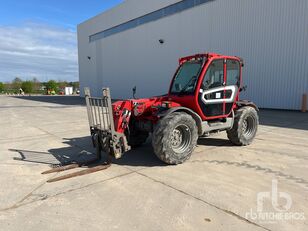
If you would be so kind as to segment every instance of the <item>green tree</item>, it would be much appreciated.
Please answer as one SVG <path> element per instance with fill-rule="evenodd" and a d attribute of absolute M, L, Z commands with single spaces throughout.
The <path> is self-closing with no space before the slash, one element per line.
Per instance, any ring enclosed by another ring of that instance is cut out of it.
<path fill-rule="evenodd" d="M 40 83 L 40 81 L 35 77 L 31 80 L 35 83 Z"/>
<path fill-rule="evenodd" d="M 69 86 L 69 83 L 65 81 L 58 81 L 58 88 L 64 89 L 65 87 Z"/>
<path fill-rule="evenodd" d="M 12 82 L 12 86 L 13 90 L 18 91 L 19 91 L 19 90 L 21 87 L 23 81 L 18 77 L 16 77 Z"/>
<path fill-rule="evenodd" d="M 4 91 L 5 87 L 3 83 L 1 81 L 0 83 L 0 93 Z"/>
<path fill-rule="evenodd" d="M 73 85 L 74 90 L 76 90 L 80 88 L 79 83 L 80 82 L 72 82 L 72 87 Z"/>
<path fill-rule="evenodd" d="M 56 81 L 52 80 L 51 80 L 47 82 L 46 85 L 47 90 L 52 91 L 57 91 L 58 87 L 58 85 Z"/>
<path fill-rule="evenodd" d="M 34 87 L 34 83 L 31 81 L 26 81 L 22 83 L 21 86 L 21 87 L 25 93 L 29 93 L 28 94 L 33 92 Z"/>
<path fill-rule="evenodd" d="M 36 93 L 39 92 L 39 91 L 41 87 L 41 83 L 35 76 L 32 81 L 33 83 L 33 89 Z"/>

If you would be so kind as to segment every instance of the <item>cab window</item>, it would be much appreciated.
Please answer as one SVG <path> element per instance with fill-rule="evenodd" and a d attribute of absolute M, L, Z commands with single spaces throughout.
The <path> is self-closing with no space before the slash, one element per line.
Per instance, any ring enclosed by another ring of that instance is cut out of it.
<path fill-rule="evenodd" d="M 206 90 L 218 87 L 223 86 L 224 82 L 224 60 L 220 59 L 222 60 L 214 60 L 210 65 L 203 80 L 202 87 L 203 90 Z"/>
<path fill-rule="evenodd" d="M 235 85 L 240 86 L 240 63 L 236 60 L 227 60 L 227 84 L 228 86 Z"/>

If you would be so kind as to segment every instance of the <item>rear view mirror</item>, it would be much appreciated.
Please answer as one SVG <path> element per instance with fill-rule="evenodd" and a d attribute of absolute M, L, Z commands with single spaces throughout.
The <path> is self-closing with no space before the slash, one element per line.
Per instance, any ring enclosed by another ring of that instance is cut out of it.
<path fill-rule="evenodd" d="M 133 98 L 136 99 L 136 95 L 137 87 L 135 87 L 137 86 L 133 87 L 132 92 L 133 90 Z"/>

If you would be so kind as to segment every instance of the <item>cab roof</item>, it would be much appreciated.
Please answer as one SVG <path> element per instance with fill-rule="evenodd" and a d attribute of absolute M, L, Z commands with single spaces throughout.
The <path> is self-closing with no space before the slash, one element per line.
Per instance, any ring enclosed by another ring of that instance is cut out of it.
<path fill-rule="evenodd" d="M 190 56 L 183 57 L 179 59 L 179 63 L 181 64 L 188 61 L 192 60 L 196 60 L 205 58 L 209 59 L 210 58 L 225 58 L 236 59 L 242 62 L 244 61 L 240 58 L 236 56 L 228 56 L 215 53 L 204 53 L 202 54 L 197 54 Z"/>

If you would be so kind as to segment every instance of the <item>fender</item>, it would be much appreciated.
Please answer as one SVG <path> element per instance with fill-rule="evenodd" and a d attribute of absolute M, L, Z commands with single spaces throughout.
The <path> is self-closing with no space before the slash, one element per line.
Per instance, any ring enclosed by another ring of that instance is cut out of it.
<path fill-rule="evenodd" d="M 175 112 L 184 112 L 192 116 L 196 123 L 198 130 L 199 137 L 200 136 L 203 134 L 202 121 L 201 117 L 196 113 L 190 109 L 185 107 L 174 107 L 160 112 L 157 115 L 159 118 L 164 117 Z"/>
<path fill-rule="evenodd" d="M 259 109 L 256 104 L 250 101 L 246 100 L 240 100 L 236 102 L 236 105 L 240 108 L 245 106 L 249 106 L 255 108 L 258 112 L 259 110 Z"/>

